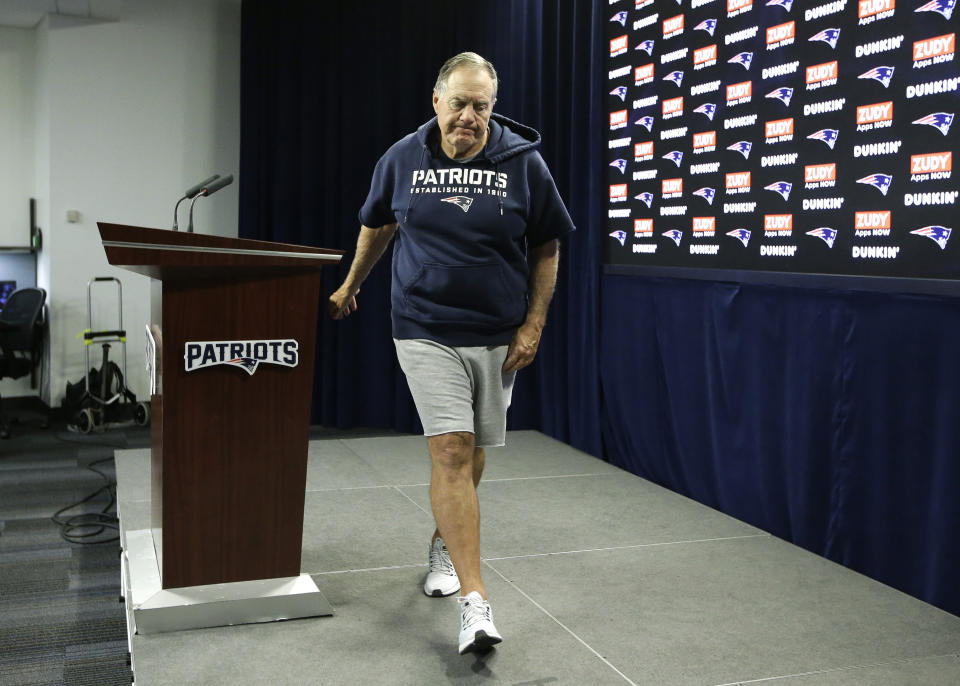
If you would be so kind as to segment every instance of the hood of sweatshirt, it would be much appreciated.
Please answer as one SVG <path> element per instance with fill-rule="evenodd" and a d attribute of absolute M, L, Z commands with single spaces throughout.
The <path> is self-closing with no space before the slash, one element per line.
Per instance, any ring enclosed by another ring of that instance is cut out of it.
<path fill-rule="evenodd" d="M 532 128 L 519 123 L 499 114 L 493 113 L 489 121 L 490 134 L 484 148 L 478 157 L 482 157 L 496 164 L 512 157 L 522 152 L 538 147 L 541 140 L 540 134 Z M 439 129 L 436 116 L 418 128 L 416 135 L 418 142 L 423 146 L 429 145 L 433 132 Z"/>

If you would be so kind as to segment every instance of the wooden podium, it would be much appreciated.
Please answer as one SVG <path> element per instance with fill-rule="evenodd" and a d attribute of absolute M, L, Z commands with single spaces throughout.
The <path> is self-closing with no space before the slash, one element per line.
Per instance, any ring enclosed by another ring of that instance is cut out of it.
<path fill-rule="evenodd" d="M 104 223 L 97 223 L 109 263 L 153 278 L 147 364 L 151 379 L 152 447 L 151 534 L 161 590 L 217 586 L 264 580 L 288 580 L 299 576 L 317 314 L 320 306 L 321 268 L 339 262 L 342 251 Z"/>

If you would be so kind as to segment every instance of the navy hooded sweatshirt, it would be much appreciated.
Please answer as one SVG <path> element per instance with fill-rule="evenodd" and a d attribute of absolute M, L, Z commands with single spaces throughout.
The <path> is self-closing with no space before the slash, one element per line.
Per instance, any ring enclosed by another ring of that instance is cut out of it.
<path fill-rule="evenodd" d="M 537 131 L 494 113 L 489 120 L 490 133 L 484 149 L 470 161 L 462 163 L 449 159 L 440 148 L 436 117 L 392 146 L 377 163 L 368 196 L 358 215 L 362 224 L 373 229 L 397 222 L 392 267 L 392 334 L 397 339 L 423 338 L 451 346 L 490 346 L 507 344 L 526 316 L 529 269 L 525 252 L 575 229 L 538 148 L 541 139 Z"/>

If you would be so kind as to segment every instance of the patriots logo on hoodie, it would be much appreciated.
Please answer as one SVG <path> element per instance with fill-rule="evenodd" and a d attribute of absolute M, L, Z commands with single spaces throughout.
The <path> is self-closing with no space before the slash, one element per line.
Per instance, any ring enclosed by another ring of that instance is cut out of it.
<path fill-rule="evenodd" d="M 878 190 L 885 196 L 891 185 L 893 176 L 884 174 L 872 174 L 865 177 L 858 179 L 856 183 L 861 183 L 875 187 Z"/>
<path fill-rule="evenodd" d="M 627 236 L 626 232 L 622 230 L 618 230 L 609 234 L 609 236 L 615 238 L 621 245 L 621 246 L 625 245 L 626 236 Z"/>
<path fill-rule="evenodd" d="M 646 128 L 648 132 L 652 130 L 652 128 L 654 121 L 654 116 L 644 116 L 637 120 L 634 124 L 640 125 Z"/>
<path fill-rule="evenodd" d="M 675 162 L 678 168 L 680 167 L 683 155 L 682 151 L 672 151 L 662 156 L 665 159 Z"/>
<path fill-rule="evenodd" d="M 714 34 L 717 23 L 717 19 L 706 19 L 693 28 L 696 30 L 700 30 L 708 32 L 710 36 L 713 36 Z"/>
<path fill-rule="evenodd" d="M 824 42 L 830 45 L 832 49 L 835 49 L 842 29 L 836 28 L 829 28 L 821 31 L 807 40 L 810 41 L 819 41 Z"/>
<path fill-rule="evenodd" d="M 664 232 L 662 235 L 674 241 L 677 246 L 679 247 L 682 237 L 682 232 L 678 230 L 675 229 Z"/>
<path fill-rule="evenodd" d="M 837 235 L 837 231 L 831 228 L 825 227 L 819 228 L 806 232 L 806 235 L 817 237 L 821 239 L 832 249 L 835 239 Z"/>
<path fill-rule="evenodd" d="M 654 40 L 645 40 L 636 46 L 635 50 L 644 50 L 647 54 L 652 56 L 652 54 L 654 47 Z"/>
<path fill-rule="evenodd" d="M 792 189 L 792 184 L 784 181 L 778 181 L 764 187 L 765 189 L 779 194 L 785 201 L 789 201 L 789 196 Z"/>
<path fill-rule="evenodd" d="M 683 71 L 673 71 L 666 75 L 662 80 L 674 82 L 680 88 L 683 79 L 684 73 Z"/>
<path fill-rule="evenodd" d="M 822 129 L 806 137 L 809 139 L 819 140 L 825 143 L 831 149 L 833 149 L 837 139 L 839 131 L 832 129 Z"/>
<path fill-rule="evenodd" d="M 954 118 L 954 113 L 948 113 L 940 112 L 929 114 L 912 122 L 914 124 L 931 126 L 937 129 L 946 137 Z"/>
<path fill-rule="evenodd" d="M 726 149 L 741 153 L 748 160 L 750 152 L 752 148 L 752 143 L 747 141 L 740 141 L 727 147 Z"/>
<path fill-rule="evenodd" d="M 951 229 L 946 227 L 933 225 L 910 231 L 911 235 L 912 234 L 929 238 L 938 244 L 941 249 L 945 249 L 951 233 Z"/>
<path fill-rule="evenodd" d="M 472 197 L 464 196 L 450 196 L 452 197 L 442 198 L 441 201 L 453 204 L 461 208 L 466 213 L 468 212 L 474 200 Z"/>
<path fill-rule="evenodd" d="M 626 97 L 627 92 L 627 88 L 624 86 L 620 86 L 613 89 L 609 94 L 619 97 L 624 102 Z"/>
<path fill-rule="evenodd" d="M 765 95 L 766 98 L 772 98 L 780 100 L 784 105 L 789 106 L 794 90 L 793 88 L 785 87 L 780 87 Z"/>
<path fill-rule="evenodd" d="M 768 6 L 779 6 L 785 9 L 789 13 L 792 8 L 793 0 L 769 0 L 766 4 Z"/>
<path fill-rule="evenodd" d="M 717 108 L 716 104 L 712 103 L 704 103 L 704 104 L 696 108 L 694 112 L 703 114 L 709 118 L 712 121 Z"/>
<path fill-rule="evenodd" d="M 726 233 L 726 235 L 734 238 L 738 240 L 742 243 L 744 247 L 747 247 L 750 239 L 751 233 L 750 231 L 744 228 L 738 228 L 733 230 Z"/>
<path fill-rule="evenodd" d="M 937 12 L 949 20 L 955 7 L 957 0 L 933 0 L 921 6 L 916 9 L 915 12 L 923 12 L 928 11 Z"/>
<path fill-rule="evenodd" d="M 621 11 L 612 16 L 610 19 L 611 22 L 617 22 L 624 26 L 625 26 L 627 18 L 628 13 L 625 11 Z"/>
<path fill-rule="evenodd" d="M 648 208 L 652 207 L 653 194 L 648 192 L 643 192 L 633 197 L 645 203 Z"/>
<path fill-rule="evenodd" d="M 895 67 L 889 66 L 880 66 L 869 70 L 858 76 L 858 79 L 872 79 L 877 81 L 882 84 L 886 89 L 889 85 L 895 71 Z"/>
<path fill-rule="evenodd" d="M 627 165 L 627 161 L 624 159 L 617 159 L 613 161 L 608 165 L 617 168 L 621 173 L 625 173 L 625 169 Z"/>
<path fill-rule="evenodd" d="M 728 63 L 739 64 L 749 71 L 753 57 L 753 52 L 741 52 L 728 60 Z"/>
<path fill-rule="evenodd" d="M 695 195 L 702 197 L 711 205 L 715 196 L 715 189 L 709 187 L 705 187 L 697 190 L 692 193 Z"/>

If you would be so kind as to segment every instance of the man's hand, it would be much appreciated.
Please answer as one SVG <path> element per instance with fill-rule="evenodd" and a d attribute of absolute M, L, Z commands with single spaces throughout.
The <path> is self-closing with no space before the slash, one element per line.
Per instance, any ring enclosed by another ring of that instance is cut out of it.
<path fill-rule="evenodd" d="M 506 359 L 502 368 L 502 373 L 509 373 L 523 368 L 532 363 L 537 351 L 542 331 L 542 326 L 527 320 L 516 332 L 509 345 Z"/>
<path fill-rule="evenodd" d="M 356 297 L 360 290 L 353 293 L 342 284 L 330 297 L 328 303 L 328 309 L 332 318 L 336 320 L 342 319 L 358 309 Z"/>

